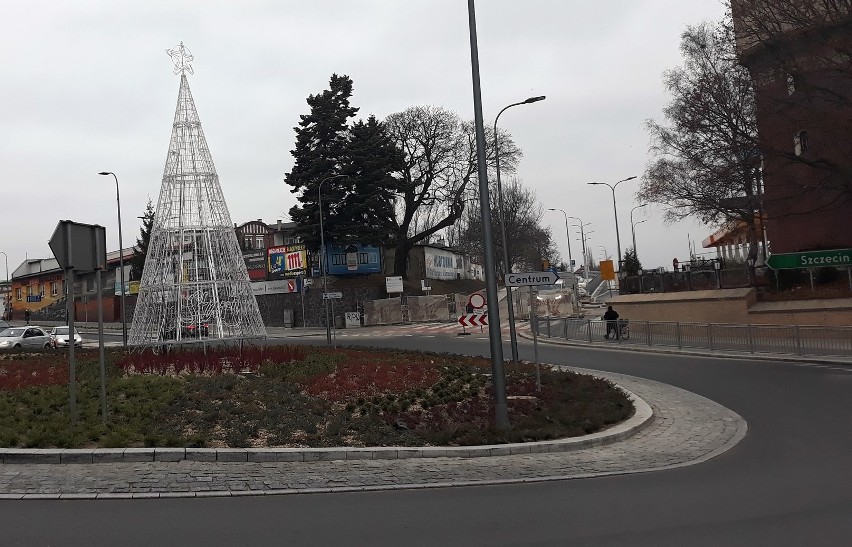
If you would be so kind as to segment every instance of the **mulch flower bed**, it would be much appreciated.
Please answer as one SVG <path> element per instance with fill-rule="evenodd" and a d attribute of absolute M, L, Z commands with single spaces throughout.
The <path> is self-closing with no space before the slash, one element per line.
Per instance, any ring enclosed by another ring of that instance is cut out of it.
<path fill-rule="evenodd" d="M 507 367 L 506 380 L 511 428 L 495 429 L 490 363 L 487 359 L 440 354 L 372 349 L 335 349 L 304 346 L 275 346 L 205 351 L 180 350 L 165 354 L 108 352 L 108 424 L 102 425 L 98 407 L 98 352 L 78 351 L 78 421 L 72 425 L 68 417 L 68 364 L 63 353 L 33 353 L 7 354 L 0 361 L 0 447 L 88 447 L 151 446 L 251 447 L 406 446 L 450 446 L 535 441 L 593 433 L 631 417 L 635 409 L 625 394 L 603 379 L 545 368 L 542 372 L 542 390 L 537 392 L 532 366 Z"/>

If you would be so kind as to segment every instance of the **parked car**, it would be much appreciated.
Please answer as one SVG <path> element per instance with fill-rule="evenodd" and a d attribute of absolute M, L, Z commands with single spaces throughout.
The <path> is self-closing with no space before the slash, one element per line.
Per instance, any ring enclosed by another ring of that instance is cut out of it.
<path fill-rule="evenodd" d="M 0 349 L 17 348 L 46 348 L 50 347 L 50 337 L 42 328 L 35 326 L 26 326 L 22 327 L 12 327 L 0 331 Z"/>
<path fill-rule="evenodd" d="M 50 333 L 50 344 L 54 349 L 64 347 L 68 347 L 69 343 L 69 326 L 57 326 L 52 329 Z M 75 347 L 82 347 L 82 338 L 75 328 L 74 333 L 74 343 Z"/>

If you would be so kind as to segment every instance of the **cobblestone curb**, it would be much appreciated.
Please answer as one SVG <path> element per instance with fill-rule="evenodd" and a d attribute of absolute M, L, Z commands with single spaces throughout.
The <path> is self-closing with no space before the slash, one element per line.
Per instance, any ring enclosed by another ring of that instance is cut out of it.
<path fill-rule="evenodd" d="M 647 403 L 626 389 L 619 386 L 631 398 L 636 411 L 631 418 L 606 430 L 585 436 L 548 441 L 459 447 L 388 447 L 276 448 L 132 448 L 96 449 L 0 449 L 0 461 L 4 464 L 80 464 L 193 461 L 198 462 L 297 462 L 355 460 L 391 460 L 415 458 L 471 458 L 564 452 L 614 443 L 628 438 L 650 424 L 653 418 L 653 411 Z"/>

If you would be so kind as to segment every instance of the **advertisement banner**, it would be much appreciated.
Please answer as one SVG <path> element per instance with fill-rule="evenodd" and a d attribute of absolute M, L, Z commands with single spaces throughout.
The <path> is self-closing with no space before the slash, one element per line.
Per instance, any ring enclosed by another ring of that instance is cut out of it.
<path fill-rule="evenodd" d="M 307 258 L 307 252 L 304 244 L 298 244 L 268 248 L 267 249 L 269 278 L 274 279 L 293 278 L 305 275 L 308 263 Z"/>
<path fill-rule="evenodd" d="M 243 256 L 247 270 L 253 270 L 262 269 L 266 270 L 267 260 L 267 253 L 266 249 L 258 249 L 260 250 L 244 251 Z"/>
<path fill-rule="evenodd" d="M 425 276 L 427 279 L 448 280 L 459 279 L 463 277 L 463 257 L 449 251 L 428 248 L 424 248 L 425 268 Z"/>

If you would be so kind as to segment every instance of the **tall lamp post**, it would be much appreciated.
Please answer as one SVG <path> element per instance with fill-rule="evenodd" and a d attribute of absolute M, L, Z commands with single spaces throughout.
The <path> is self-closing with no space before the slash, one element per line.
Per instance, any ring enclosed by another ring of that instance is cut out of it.
<path fill-rule="evenodd" d="M 638 254 L 636 250 L 635 227 L 635 225 L 648 220 L 648 219 L 634 223 L 633 218 L 633 212 L 637 209 L 644 207 L 648 205 L 648 203 L 644 203 L 636 206 L 631 209 L 630 216 L 631 227 L 633 247 L 634 253 L 638 259 Z"/>
<path fill-rule="evenodd" d="M 513 103 L 500 110 L 494 122 L 493 132 L 494 136 L 495 164 L 497 181 L 498 197 L 500 221 L 502 236 L 504 276 L 504 286 L 505 284 L 505 277 L 510 271 L 505 223 L 506 219 L 504 212 L 504 202 L 500 174 L 500 164 L 499 143 L 497 129 L 497 123 L 501 114 L 507 109 L 515 106 L 537 102 L 544 100 L 546 96 L 536 96 L 517 103 Z M 512 359 L 514 363 L 518 363 L 518 350 L 514 316 L 512 288 L 506 284 L 508 311 L 508 317 L 510 336 L 510 340 Z"/>
<path fill-rule="evenodd" d="M 637 178 L 635 175 L 627 178 L 620 180 L 613 184 L 602 182 L 589 182 L 590 185 L 604 185 L 610 188 L 612 193 L 613 204 L 615 220 L 615 226 L 617 241 L 618 261 L 617 259 L 619 274 L 621 271 L 621 267 L 622 257 L 620 243 L 620 237 L 619 232 L 617 210 L 615 192 L 615 188 L 622 182 L 628 181 Z"/>
<path fill-rule="evenodd" d="M 323 279 L 323 298 L 325 302 L 325 312 L 327 332 L 327 343 L 331 346 L 331 326 L 329 320 L 329 305 L 328 298 L 325 296 L 327 292 L 326 259 L 326 250 L 324 240 L 323 217 L 321 189 L 323 184 L 327 181 L 337 178 L 348 178 L 348 175 L 342 174 L 337 174 L 325 178 L 318 184 L 318 199 L 321 241 L 321 267 Z"/>
<path fill-rule="evenodd" d="M 99 172 L 98 175 L 113 175 L 116 185 L 116 194 L 118 217 L 119 251 L 120 270 L 121 296 L 121 311 L 122 333 L 122 341 L 123 347 L 126 351 L 127 345 L 127 336 L 125 294 L 125 278 L 123 254 L 123 245 L 122 234 L 121 217 L 120 200 L 119 185 L 117 177 L 113 172 Z"/>
<path fill-rule="evenodd" d="M 589 268 L 587 251 L 586 246 L 586 237 L 584 227 L 592 223 L 584 223 L 579 217 L 569 216 L 566 218 L 577 220 L 578 224 L 572 226 L 580 228 L 581 245 L 582 244 L 583 259 L 584 277 L 589 278 Z"/>
<path fill-rule="evenodd" d="M 579 317 L 579 295 L 577 283 L 575 275 L 572 254 L 570 240 L 570 233 L 568 227 L 568 215 L 564 210 L 557 208 L 547 208 L 551 211 L 559 211 L 563 213 L 565 222 L 566 236 L 568 245 L 569 261 L 569 265 L 573 280 L 573 287 L 574 299 L 573 308 L 575 316 Z"/>

